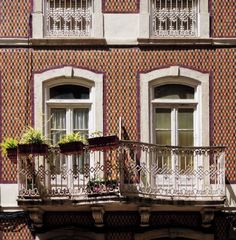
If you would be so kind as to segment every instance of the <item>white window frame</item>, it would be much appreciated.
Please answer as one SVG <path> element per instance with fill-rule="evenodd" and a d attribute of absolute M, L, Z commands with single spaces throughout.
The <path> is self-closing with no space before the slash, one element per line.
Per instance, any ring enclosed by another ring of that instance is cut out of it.
<path fill-rule="evenodd" d="M 33 77 L 34 81 L 34 124 L 36 128 L 42 131 L 47 135 L 48 133 L 48 123 L 50 116 L 48 116 L 48 106 L 53 107 L 66 107 L 64 106 L 73 107 L 86 107 L 90 108 L 89 115 L 89 134 L 97 130 L 103 131 L 103 73 L 96 73 L 88 70 L 67 66 L 61 68 L 49 70 L 41 73 L 35 73 Z M 90 89 L 90 99 L 77 99 L 73 100 L 61 99 L 49 99 L 49 89 L 54 86 L 62 85 L 65 84 L 74 84 L 87 87 Z"/>
<path fill-rule="evenodd" d="M 44 8 L 45 2 L 47 0 L 33 0 L 32 24 L 32 38 L 35 39 L 40 39 L 45 38 L 45 27 L 44 16 L 44 12 L 45 6 Z M 102 38 L 103 36 L 103 22 L 102 5 L 102 1 L 94 0 L 93 0 L 93 4 L 92 11 L 93 9 L 92 16 L 92 21 L 91 38 Z M 61 38 L 72 38 L 68 36 L 67 36 L 58 37 Z M 52 36 L 50 37 L 46 37 L 49 38 L 57 38 L 57 36 Z M 76 38 L 76 36 L 71 36 L 74 38 Z M 80 38 L 79 35 L 78 38 Z"/>
<path fill-rule="evenodd" d="M 209 74 L 190 69 L 177 66 L 172 66 L 170 67 L 156 70 L 146 73 L 140 73 L 140 98 L 141 114 L 140 112 L 141 120 L 141 142 L 153 142 L 153 131 L 152 114 L 153 110 L 152 101 L 153 88 L 159 85 L 172 84 L 180 84 L 189 86 L 195 88 L 195 95 L 193 100 L 186 100 L 192 104 L 197 106 L 194 112 L 194 142 L 195 146 L 209 146 L 209 79 Z M 170 100 L 169 103 L 173 103 L 184 104 L 185 100 L 181 100 Z M 153 100 L 159 102 L 159 104 L 164 101 L 166 105 L 166 100 L 161 100 Z"/>
<path fill-rule="evenodd" d="M 208 9 L 208 0 L 198 0 L 198 4 L 197 31 L 196 36 L 191 38 L 209 38 L 210 34 L 210 17 Z M 151 3 L 152 0 L 140 0 L 140 11 L 139 32 L 139 38 L 148 38 L 152 37 L 152 27 L 151 8 L 152 4 Z M 165 37 L 166 38 L 173 38 L 175 37 L 169 36 Z M 161 37 L 155 36 L 155 38 L 164 38 L 162 37 Z"/>

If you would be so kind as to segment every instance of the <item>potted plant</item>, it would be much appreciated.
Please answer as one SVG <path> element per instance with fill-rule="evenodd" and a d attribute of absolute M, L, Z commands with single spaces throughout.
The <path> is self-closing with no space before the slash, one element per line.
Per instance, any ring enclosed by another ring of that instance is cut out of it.
<path fill-rule="evenodd" d="M 7 138 L 0 144 L 2 151 L 2 155 L 5 156 L 6 156 L 11 159 L 12 157 L 12 159 L 16 159 L 17 156 L 17 152 L 18 142 L 16 139 L 12 138 Z"/>
<path fill-rule="evenodd" d="M 96 131 L 90 135 L 91 137 L 87 139 L 89 146 L 89 148 L 94 150 L 98 149 L 105 149 L 115 147 L 117 146 L 119 142 L 119 138 L 115 135 L 113 135 L 103 136 L 101 131 Z"/>
<path fill-rule="evenodd" d="M 62 137 L 58 143 L 60 150 L 61 153 L 66 154 L 80 153 L 82 152 L 84 147 L 84 143 L 86 142 L 85 138 L 78 132 L 75 133 L 67 134 Z"/>
<path fill-rule="evenodd" d="M 22 136 L 18 146 L 19 152 L 21 154 L 35 154 L 44 155 L 48 153 L 48 144 L 46 143 L 46 139 L 41 132 L 31 127 L 27 127 Z"/>

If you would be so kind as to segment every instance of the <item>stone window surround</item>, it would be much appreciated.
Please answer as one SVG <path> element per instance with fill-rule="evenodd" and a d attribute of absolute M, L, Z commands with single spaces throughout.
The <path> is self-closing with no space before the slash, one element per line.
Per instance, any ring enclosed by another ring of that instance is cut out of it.
<path fill-rule="evenodd" d="M 209 38 L 210 30 L 210 24 L 209 26 L 210 21 L 210 17 L 208 9 L 208 0 L 198 0 L 199 2 L 199 10 L 197 28 L 197 38 Z M 140 30 L 139 28 L 140 34 L 139 38 L 148 38 L 152 37 L 151 34 L 151 19 L 150 15 L 151 11 L 151 1 L 153 0 L 140 0 Z M 173 37 L 166 37 L 169 38 L 175 38 Z M 162 38 L 166 38 L 164 37 L 159 37 Z"/>
<path fill-rule="evenodd" d="M 151 142 L 151 124 L 147 125 L 147 119 L 151 120 L 151 90 L 155 87 L 159 85 L 168 84 L 182 84 L 190 86 L 195 88 L 195 98 L 197 102 L 196 115 L 196 131 L 197 135 L 195 137 L 196 140 L 195 143 L 196 146 L 209 146 L 209 93 L 209 74 L 186 68 L 178 66 L 172 66 L 160 69 L 140 74 L 140 105 L 141 113 L 140 111 L 141 121 L 141 142 Z"/>
<path fill-rule="evenodd" d="M 45 38 L 44 37 L 44 1 L 47 1 L 45 0 L 33 0 L 32 24 L 32 38 L 37 39 Z M 94 0 L 93 4 L 92 23 L 92 27 L 91 38 L 102 38 L 103 36 L 103 22 L 102 5 L 102 1 Z M 54 37 L 50 37 L 48 38 L 52 38 Z"/>
<path fill-rule="evenodd" d="M 98 130 L 103 132 L 103 97 L 101 93 L 103 93 L 103 73 L 96 73 L 85 69 L 77 68 L 69 66 L 65 66 L 60 68 L 48 70 L 40 73 L 36 73 L 33 75 L 34 85 L 34 122 L 35 128 L 39 129 L 46 133 L 47 131 L 47 127 L 45 123 L 47 116 L 43 113 L 45 113 L 47 108 L 46 104 L 48 92 L 49 88 L 56 85 L 67 84 L 75 84 L 85 86 L 90 88 L 90 98 L 91 106 L 89 124 L 90 129 L 88 130 L 91 132 Z"/>

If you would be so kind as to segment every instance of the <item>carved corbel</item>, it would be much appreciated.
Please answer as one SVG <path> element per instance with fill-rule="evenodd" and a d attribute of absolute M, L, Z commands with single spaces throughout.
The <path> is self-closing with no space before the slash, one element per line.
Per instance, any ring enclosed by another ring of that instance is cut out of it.
<path fill-rule="evenodd" d="M 95 226 L 99 227 L 103 227 L 104 225 L 103 221 L 104 209 L 101 207 L 91 207 L 92 211 L 92 215 L 95 222 Z"/>
<path fill-rule="evenodd" d="M 149 226 L 150 211 L 150 207 L 139 207 L 139 212 L 141 219 L 140 225 L 141 227 L 145 227 Z"/>
<path fill-rule="evenodd" d="M 201 213 L 202 221 L 202 227 L 207 228 L 209 228 L 212 224 L 212 222 L 214 218 L 214 209 L 209 208 L 205 208 L 203 209 L 202 209 L 200 213 Z"/>
<path fill-rule="evenodd" d="M 40 228 L 43 226 L 43 216 L 44 212 L 41 209 L 35 208 L 31 209 L 29 209 L 29 215 L 31 220 L 32 220 L 35 227 Z"/>

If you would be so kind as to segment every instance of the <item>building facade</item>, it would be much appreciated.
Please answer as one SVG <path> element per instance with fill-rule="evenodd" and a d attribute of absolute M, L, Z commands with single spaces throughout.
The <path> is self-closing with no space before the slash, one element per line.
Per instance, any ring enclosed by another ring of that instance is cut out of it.
<path fill-rule="evenodd" d="M 1 142 L 10 137 L 20 140 L 27 126 L 31 126 L 45 134 L 50 147 L 46 153 L 38 152 L 23 153 L 18 146 L 17 156 L 0 155 L 0 239 L 44 240 L 89 239 L 139 240 L 144 239 L 213 239 L 217 240 L 236 239 L 236 166 L 235 138 L 236 118 L 235 110 L 236 94 L 236 50 L 236 29 L 235 22 L 236 2 L 232 0 L 76 0 L 1 0 L 0 5 L 0 134 Z M 89 137 L 97 131 L 106 136 L 118 136 L 109 139 L 108 143 L 91 144 L 87 143 L 73 152 L 66 154 L 58 149 L 57 142 L 63 135 L 77 132 Z"/>

